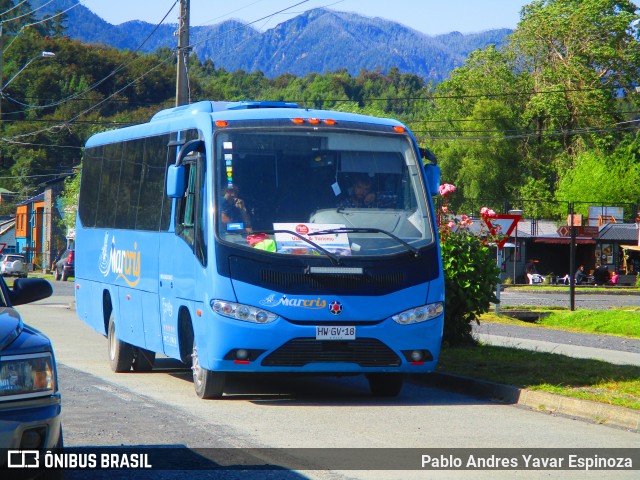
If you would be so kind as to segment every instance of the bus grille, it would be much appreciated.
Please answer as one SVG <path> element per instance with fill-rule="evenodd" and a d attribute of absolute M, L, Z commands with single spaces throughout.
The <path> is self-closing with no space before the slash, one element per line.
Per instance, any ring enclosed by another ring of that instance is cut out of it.
<path fill-rule="evenodd" d="M 391 349 L 377 339 L 363 338 L 350 341 L 319 341 L 312 338 L 299 338 L 290 341 L 266 357 L 262 362 L 262 366 L 287 367 L 300 367 L 312 363 L 354 363 L 364 367 L 400 366 L 401 360 Z"/>
<path fill-rule="evenodd" d="M 406 280 L 402 272 L 397 272 L 367 275 L 352 275 L 348 274 L 326 275 L 311 275 L 302 273 L 286 272 L 282 272 L 270 270 L 262 270 L 261 275 L 262 282 L 273 286 L 277 288 L 289 288 L 293 286 L 299 287 L 316 288 L 328 288 L 341 290 L 345 289 L 352 290 L 361 290 L 371 292 L 385 291 L 398 289 L 402 287 Z"/>

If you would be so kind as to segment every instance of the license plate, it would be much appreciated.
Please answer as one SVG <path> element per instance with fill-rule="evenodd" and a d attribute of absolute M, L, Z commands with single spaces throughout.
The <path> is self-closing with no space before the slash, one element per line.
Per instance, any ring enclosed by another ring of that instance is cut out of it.
<path fill-rule="evenodd" d="M 316 326 L 316 340 L 354 340 L 356 337 L 356 326 Z"/>

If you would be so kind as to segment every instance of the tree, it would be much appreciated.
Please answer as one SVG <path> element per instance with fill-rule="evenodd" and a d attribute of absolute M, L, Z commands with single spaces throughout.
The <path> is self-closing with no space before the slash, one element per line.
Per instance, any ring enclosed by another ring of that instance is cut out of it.
<path fill-rule="evenodd" d="M 462 193 L 454 201 L 456 208 L 460 208 L 465 199 L 492 198 L 507 200 L 518 194 L 518 186 L 524 181 L 520 178 L 522 157 L 518 142 L 520 127 L 520 118 L 525 104 L 519 94 L 526 83 L 526 75 L 517 73 L 510 59 L 504 54 L 491 46 L 472 53 L 462 67 L 453 71 L 449 79 L 436 87 L 434 116 L 423 123 L 425 129 L 438 140 L 431 144 L 441 164 L 443 180 L 457 184 Z"/>
<path fill-rule="evenodd" d="M 587 208 L 589 202 L 605 205 L 627 204 L 636 205 L 640 199 L 640 164 L 637 158 L 637 151 L 629 155 L 630 146 L 626 146 L 609 155 L 601 151 L 593 150 L 576 155 L 574 168 L 564 171 L 558 183 L 557 198 L 564 201 L 585 202 L 576 206 L 576 213 L 588 214 Z"/>
<path fill-rule="evenodd" d="M 61 196 L 62 210 L 63 214 L 62 218 L 62 222 L 65 227 L 67 232 L 70 230 L 75 229 L 80 187 L 81 167 L 80 167 L 74 176 L 68 177 L 65 180 L 65 185 Z"/>
<path fill-rule="evenodd" d="M 541 134 L 562 132 L 560 148 L 567 150 L 577 141 L 576 137 L 591 143 L 602 137 L 602 132 L 598 131 L 592 139 L 577 130 L 585 128 L 608 128 L 621 118 L 617 110 L 616 91 L 630 92 L 637 79 L 637 66 L 640 62 L 640 43 L 631 23 L 638 18 L 636 5 L 628 0 L 536 0 L 523 8 L 521 21 L 509 40 L 509 49 L 519 60 L 523 69 L 531 74 L 533 90 L 523 117 Z"/>

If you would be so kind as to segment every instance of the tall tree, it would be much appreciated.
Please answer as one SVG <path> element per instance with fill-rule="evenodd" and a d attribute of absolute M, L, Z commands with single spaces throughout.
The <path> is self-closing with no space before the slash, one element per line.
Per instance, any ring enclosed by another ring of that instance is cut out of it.
<path fill-rule="evenodd" d="M 561 148 L 567 149 L 583 142 L 590 144 L 607 137 L 601 131 L 613 126 L 620 117 L 617 111 L 616 95 L 630 91 L 637 81 L 640 62 L 640 43 L 632 22 L 638 18 L 636 5 L 628 0 L 536 0 L 523 8 L 520 23 L 510 39 L 509 48 L 521 61 L 522 68 L 531 73 L 533 91 L 524 116 L 540 134 L 560 133 Z M 594 136 L 583 135 L 581 129 L 597 129 Z"/>

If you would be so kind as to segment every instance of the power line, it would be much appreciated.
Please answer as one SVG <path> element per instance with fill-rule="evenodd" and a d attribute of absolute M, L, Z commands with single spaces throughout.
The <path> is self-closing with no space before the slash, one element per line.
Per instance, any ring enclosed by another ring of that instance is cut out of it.
<path fill-rule="evenodd" d="M 15 5 L 4 12 L 0 13 L 0 17 L 10 12 L 19 7 L 28 1 L 29 0 L 23 0 L 23 1 Z"/>
<path fill-rule="evenodd" d="M 55 130 L 59 130 L 65 128 L 69 128 L 69 124 L 73 123 L 78 118 L 93 110 L 106 102 L 130 86 L 134 84 L 168 62 L 168 61 L 174 57 L 170 57 L 158 63 L 158 64 L 123 87 L 96 104 L 59 125 L 54 126 L 36 131 L 18 135 L 8 138 L 0 138 L 0 142 L 6 142 L 17 139 L 31 136 L 46 132 L 55 133 Z M 281 10 L 250 23 L 251 24 L 276 15 L 295 7 L 308 2 L 310 0 L 304 0 L 291 6 Z M 178 2 L 178 0 L 176 1 L 167 14 L 168 15 Z M 103 82 L 107 77 L 99 82 Z M 115 71 L 110 74 L 113 75 Z"/>
<path fill-rule="evenodd" d="M 35 9 L 34 9 L 27 13 L 11 18 L 10 19 L 2 20 L 2 23 L 6 23 L 31 15 L 52 3 L 53 3 L 54 0 L 49 0 L 48 2 Z M 12 9 L 7 11 L 7 12 L 12 10 Z M 24 3 L 26 2 L 21 2 Z"/>
<path fill-rule="evenodd" d="M 78 98 L 95 89 L 110 78 L 132 63 L 139 59 L 134 57 L 134 58 L 127 62 L 121 64 L 100 80 L 94 83 L 82 92 L 71 95 L 61 100 L 44 105 L 30 105 L 20 104 L 23 106 L 33 109 L 42 109 L 54 107 Z M 179 0 L 176 0 L 174 3 L 161 20 L 150 33 L 130 54 L 136 54 L 144 45 L 156 32 L 161 25 L 175 7 Z M 28 110 L 26 110 L 14 113 L 24 113 Z M 15 103 L 20 103 L 12 99 Z M 4 94 L 9 98 L 11 99 L 8 95 Z"/>
<path fill-rule="evenodd" d="M 21 31 L 28 27 L 29 27 L 46 22 L 65 14 L 69 11 L 81 5 L 80 3 L 76 3 L 70 7 L 65 10 L 60 12 L 55 15 L 45 18 L 37 22 L 25 25 L 21 28 Z"/>

